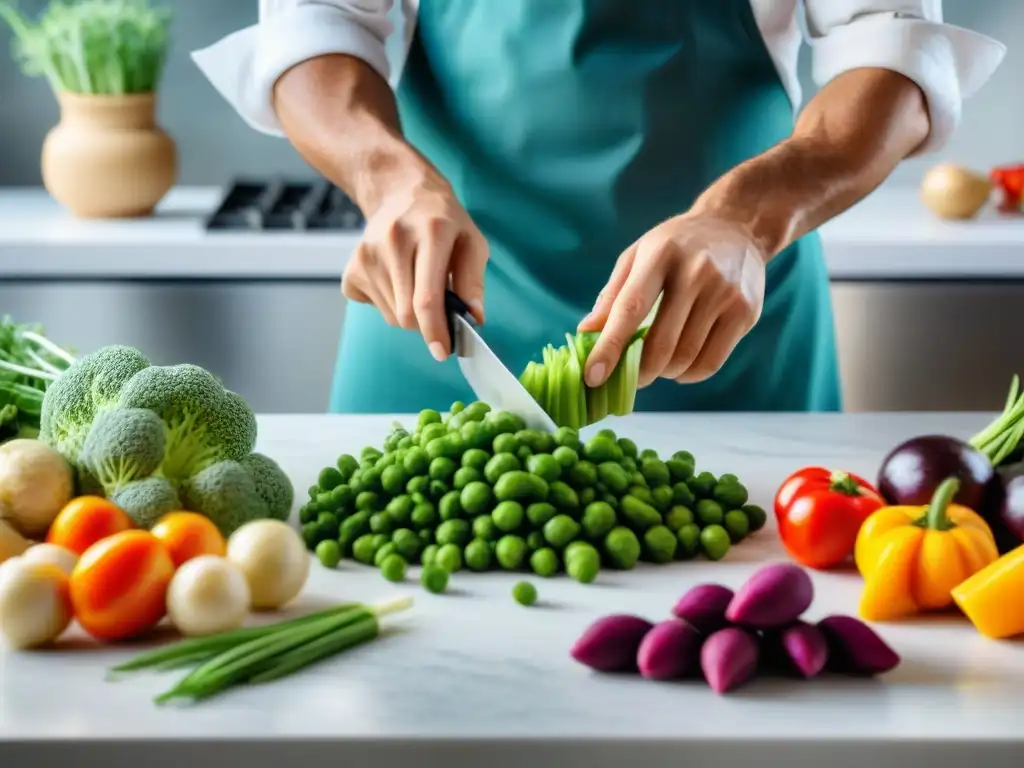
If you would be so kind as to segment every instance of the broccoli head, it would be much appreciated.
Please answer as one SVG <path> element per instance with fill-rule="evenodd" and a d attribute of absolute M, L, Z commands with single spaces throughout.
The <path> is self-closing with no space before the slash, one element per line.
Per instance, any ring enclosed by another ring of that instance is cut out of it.
<path fill-rule="evenodd" d="M 256 419 L 251 409 L 240 396 L 224 389 L 222 385 L 211 373 L 196 365 L 183 364 L 171 366 L 152 366 L 136 373 L 120 390 L 118 405 L 124 408 L 148 409 L 160 417 L 166 428 L 166 444 L 160 473 L 173 480 L 181 481 L 220 461 L 229 460 L 239 461 L 253 451 L 256 437 Z"/>
<path fill-rule="evenodd" d="M 124 384 L 139 372 L 150 367 L 150 363 L 141 352 L 131 347 L 113 345 L 101 348 L 76 360 L 47 388 L 41 410 L 39 439 L 57 449 L 73 465 L 77 463 L 79 454 L 95 416 L 115 403 Z"/>
<path fill-rule="evenodd" d="M 79 465 L 85 467 L 104 489 L 108 496 L 127 483 L 150 476 L 159 468 L 164 458 L 166 441 L 164 424 L 154 412 L 147 409 L 114 407 L 101 412 L 94 420 L 85 440 L 79 456 Z"/>
<path fill-rule="evenodd" d="M 167 479 L 157 476 L 153 476 L 129 482 L 121 487 L 109 497 L 111 501 L 126 512 L 136 525 L 143 529 L 150 529 L 163 515 L 183 508 L 179 496 L 174 487 Z"/>
<path fill-rule="evenodd" d="M 271 517 L 269 506 L 260 494 L 252 474 L 237 460 L 224 460 L 208 466 L 183 482 L 181 488 L 185 508 L 203 514 L 212 520 L 226 537 L 243 524 L 253 520 Z"/>
<path fill-rule="evenodd" d="M 289 478 L 275 461 L 261 453 L 252 453 L 240 462 L 252 477 L 258 494 L 266 504 L 271 518 L 285 521 L 289 519 L 294 499 L 294 488 Z"/>

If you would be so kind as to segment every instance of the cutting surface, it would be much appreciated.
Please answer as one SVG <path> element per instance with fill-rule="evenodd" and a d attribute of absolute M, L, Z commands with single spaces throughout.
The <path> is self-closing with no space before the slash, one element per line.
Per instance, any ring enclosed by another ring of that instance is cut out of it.
<path fill-rule="evenodd" d="M 74 634 L 64 651 L 0 655 L 0 737 L 56 741 L 114 738 L 322 738 L 389 743 L 418 743 L 424 739 L 484 744 L 540 738 L 596 746 L 609 740 L 671 745 L 702 743 L 728 750 L 756 743 L 782 745 L 849 739 L 862 744 L 943 744 L 958 741 L 1010 741 L 1024 754 L 1019 705 L 1024 702 L 1024 643 L 986 641 L 960 618 L 937 618 L 876 627 L 904 658 L 904 664 L 880 680 L 757 681 L 734 694 L 718 698 L 700 683 L 650 683 L 634 677 L 599 676 L 570 661 L 567 650 L 587 623 L 607 612 L 630 612 L 661 618 L 689 586 L 709 579 L 736 587 L 761 563 L 784 558 L 771 521 L 762 533 L 732 548 L 723 562 L 693 561 L 620 573 L 603 572 L 594 585 L 582 586 L 564 578 L 535 580 L 542 602 L 531 610 L 515 604 L 509 594 L 517 574 L 455 574 L 448 595 L 429 595 L 414 581 L 392 586 L 374 569 L 345 563 L 334 573 L 314 563 L 310 583 L 295 608 L 311 608 L 342 600 L 375 600 L 406 592 L 416 597 L 416 607 L 395 621 L 392 635 L 274 685 L 242 689 L 194 708 L 158 707 L 149 701 L 176 678 L 143 674 L 117 683 L 104 682 L 104 668 L 128 656 L 127 651 L 95 648 Z M 903 438 L 932 431 L 968 436 L 988 421 L 988 415 L 785 415 L 671 416 L 651 414 L 609 422 L 619 433 L 665 453 L 684 448 L 696 454 L 699 469 L 739 474 L 755 502 L 769 508 L 774 489 L 787 473 L 811 463 L 873 475 L 883 454 Z M 394 417 L 261 417 L 259 448 L 278 458 L 302 490 L 338 455 L 381 440 Z M 855 612 L 861 582 L 848 574 L 814 574 L 817 593 L 811 616 Z"/>

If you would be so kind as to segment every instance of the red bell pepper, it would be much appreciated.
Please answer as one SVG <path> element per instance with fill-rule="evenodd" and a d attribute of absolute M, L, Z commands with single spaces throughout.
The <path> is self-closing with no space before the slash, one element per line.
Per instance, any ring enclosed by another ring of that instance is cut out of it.
<path fill-rule="evenodd" d="M 1022 208 L 1022 197 L 1024 197 L 1024 163 L 994 168 L 991 172 L 990 179 L 994 185 L 1000 189 L 1002 198 L 999 208 L 1004 211 L 1021 212 Z"/>
<path fill-rule="evenodd" d="M 795 472 L 781 484 L 774 501 L 775 512 L 781 541 L 791 557 L 804 566 L 817 569 L 826 569 L 842 563 L 852 556 L 858 532 L 863 522 L 876 510 L 887 504 L 875 488 L 861 477 L 846 472 L 834 471 L 819 467 L 808 467 Z"/>

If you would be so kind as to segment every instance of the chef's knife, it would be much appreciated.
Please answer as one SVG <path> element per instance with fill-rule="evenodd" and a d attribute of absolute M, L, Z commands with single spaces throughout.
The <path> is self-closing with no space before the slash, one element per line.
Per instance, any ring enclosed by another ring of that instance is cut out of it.
<path fill-rule="evenodd" d="M 506 410 L 522 418 L 529 428 L 553 432 L 557 427 L 550 417 L 522 385 L 518 379 L 501 361 L 485 342 L 475 327 L 468 306 L 453 292 L 448 290 L 445 299 L 453 350 L 463 375 L 479 400 L 487 403 L 496 409 Z"/>

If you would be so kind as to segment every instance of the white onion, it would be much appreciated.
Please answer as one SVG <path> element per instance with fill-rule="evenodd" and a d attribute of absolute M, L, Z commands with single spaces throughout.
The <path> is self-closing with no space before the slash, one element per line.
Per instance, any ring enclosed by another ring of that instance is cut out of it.
<path fill-rule="evenodd" d="M 249 610 L 250 602 L 250 591 L 245 577 L 239 568 L 224 558 L 211 555 L 202 555 L 188 560 L 176 572 L 169 585 L 167 596 L 167 612 L 172 623 L 183 635 L 202 636 L 235 629 L 243 623 Z"/>
<path fill-rule="evenodd" d="M 298 532 L 282 521 L 264 519 L 246 523 L 235 531 L 230 537 L 227 544 L 227 558 L 237 565 L 245 575 L 251 592 L 252 608 L 259 610 L 273 610 L 281 607 L 298 595 L 307 580 L 310 567 L 310 557 Z"/>

